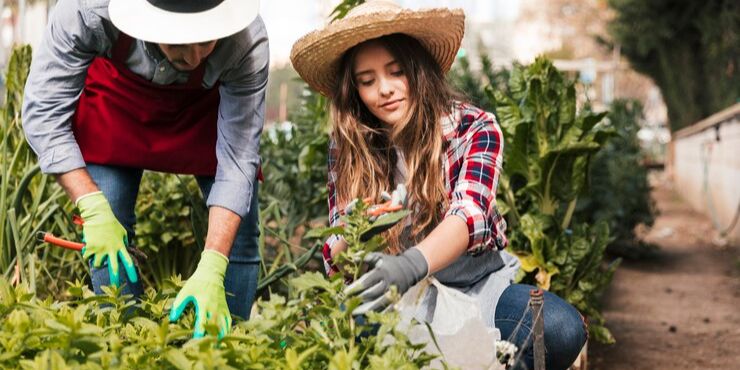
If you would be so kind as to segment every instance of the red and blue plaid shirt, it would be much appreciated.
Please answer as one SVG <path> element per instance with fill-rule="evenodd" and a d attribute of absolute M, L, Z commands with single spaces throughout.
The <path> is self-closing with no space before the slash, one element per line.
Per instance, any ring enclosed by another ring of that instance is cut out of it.
<path fill-rule="evenodd" d="M 457 216 L 467 223 L 469 237 L 468 252 L 474 255 L 493 248 L 504 249 L 508 243 L 505 235 L 506 223 L 495 206 L 495 198 L 499 175 L 502 169 L 503 135 L 494 115 L 473 106 L 459 102 L 454 105 L 452 113 L 442 121 L 443 131 L 445 139 L 444 148 L 446 152 L 445 171 L 445 184 L 450 202 L 444 217 Z M 337 173 L 333 170 L 337 153 L 336 144 L 332 139 L 329 150 L 328 160 L 329 224 L 336 227 L 340 221 L 340 209 L 337 204 L 336 191 Z M 323 254 L 326 271 L 330 275 L 338 270 L 331 260 L 331 248 L 340 237 L 332 236 L 324 243 Z"/>

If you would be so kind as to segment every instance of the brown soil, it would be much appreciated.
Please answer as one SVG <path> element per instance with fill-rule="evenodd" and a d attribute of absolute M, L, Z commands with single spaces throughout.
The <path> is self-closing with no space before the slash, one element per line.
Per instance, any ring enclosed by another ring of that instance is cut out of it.
<path fill-rule="evenodd" d="M 614 345 L 589 344 L 589 369 L 607 370 L 614 369 L 740 369 L 740 247 L 718 240 L 709 218 L 694 211 L 679 196 L 669 183 L 663 180 L 654 181 L 653 196 L 660 212 L 653 227 L 643 239 L 647 242 L 657 245 L 660 249 L 650 258 L 623 261 L 603 299 L 603 310 L 607 323 L 617 341 Z"/>

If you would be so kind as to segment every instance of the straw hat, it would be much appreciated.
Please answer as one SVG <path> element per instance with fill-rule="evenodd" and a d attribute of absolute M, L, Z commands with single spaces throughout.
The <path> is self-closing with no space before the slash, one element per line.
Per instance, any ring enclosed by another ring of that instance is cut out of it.
<path fill-rule="evenodd" d="M 109 15 L 113 23 L 118 29 L 134 38 L 150 42 L 168 44 L 187 44 L 211 41 L 226 37 L 244 29 L 257 18 L 259 7 L 259 0 L 111 0 L 108 7 Z"/>
<path fill-rule="evenodd" d="M 369 0 L 350 11 L 345 18 L 329 24 L 304 36 L 293 45 L 291 59 L 294 68 L 309 86 L 326 96 L 330 96 L 336 83 L 342 55 L 354 46 L 368 40 L 395 33 L 402 33 L 415 38 L 423 45 L 438 62 L 443 72 L 448 72 L 459 49 L 464 32 L 464 12 L 460 9 L 449 9 L 445 8 L 425 9 L 416 11 L 403 8 L 390 0 Z"/>

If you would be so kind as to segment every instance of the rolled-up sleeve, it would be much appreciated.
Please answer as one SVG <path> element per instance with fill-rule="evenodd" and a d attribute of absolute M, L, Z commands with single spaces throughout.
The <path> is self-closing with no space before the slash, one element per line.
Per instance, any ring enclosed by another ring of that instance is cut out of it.
<path fill-rule="evenodd" d="M 338 207 L 337 202 L 336 184 L 337 176 L 335 169 L 335 161 L 337 153 L 336 142 L 332 139 L 329 144 L 328 157 L 328 177 L 327 181 L 328 195 L 329 221 L 330 227 L 339 226 L 341 214 Z M 338 241 L 342 240 L 340 236 L 335 235 L 331 235 L 324 244 L 322 254 L 326 273 L 330 276 L 339 271 L 337 267 L 332 260 L 331 253 L 333 247 Z"/>
<path fill-rule="evenodd" d="M 218 163 L 215 181 L 207 201 L 207 206 L 219 206 L 230 210 L 243 217 L 249 212 L 258 167 L 260 163 L 259 151 L 260 139 L 264 123 L 265 95 L 269 65 L 269 48 L 267 34 L 261 18 L 257 18 L 247 29 L 241 47 L 247 49 L 242 51 L 240 59 L 233 68 L 222 76 L 220 87 L 220 103 L 218 121 L 216 152 Z"/>
<path fill-rule="evenodd" d="M 68 172 L 74 169 L 84 167 L 85 163 L 72 131 L 71 119 L 74 114 L 85 80 L 88 68 L 93 58 L 105 48 L 103 37 L 103 28 L 100 18 L 92 15 L 87 8 L 81 8 L 80 1 L 60 0 L 51 15 L 40 44 L 34 54 L 24 92 L 24 100 L 22 112 L 23 129 L 30 146 L 38 156 L 42 172 L 55 174 Z"/>
<path fill-rule="evenodd" d="M 476 254 L 497 245 L 495 237 L 500 234 L 496 229 L 497 225 L 498 213 L 495 206 L 495 196 L 500 172 L 502 168 L 503 136 L 493 114 L 483 113 L 468 131 L 468 139 L 459 175 L 451 194 L 450 206 L 444 217 L 460 217 L 467 225 L 469 237 L 468 253 Z"/>

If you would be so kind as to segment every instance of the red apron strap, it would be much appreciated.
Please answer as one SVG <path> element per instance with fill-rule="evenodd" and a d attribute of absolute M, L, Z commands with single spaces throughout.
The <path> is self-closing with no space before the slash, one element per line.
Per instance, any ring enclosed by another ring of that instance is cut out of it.
<path fill-rule="evenodd" d="M 204 60 L 196 69 L 190 72 L 188 80 L 186 84 L 191 87 L 198 88 L 202 87 L 202 83 L 205 73 L 205 69 L 207 62 Z"/>
<path fill-rule="evenodd" d="M 112 60 L 116 62 L 125 63 L 126 59 L 128 56 L 133 42 L 133 38 L 123 32 L 119 32 L 119 36 L 114 45 L 112 52 Z"/>

